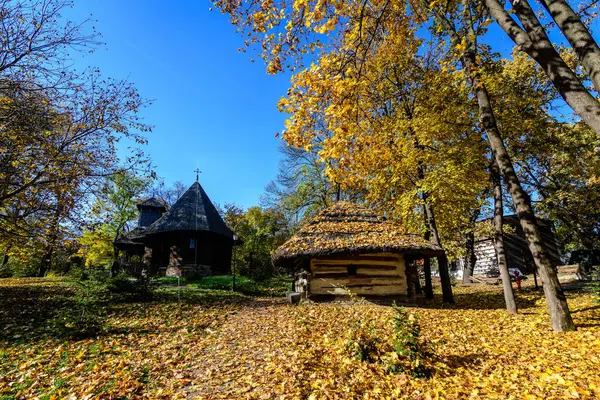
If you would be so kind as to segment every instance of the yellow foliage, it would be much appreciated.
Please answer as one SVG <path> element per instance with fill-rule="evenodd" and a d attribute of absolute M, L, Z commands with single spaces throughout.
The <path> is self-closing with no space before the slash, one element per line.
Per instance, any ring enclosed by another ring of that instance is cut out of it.
<path fill-rule="evenodd" d="M 439 299 L 409 309 L 419 320 L 422 338 L 432 343 L 436 354 L 431 360 L 434 375 L 429 379 L 390 374 L 383 364 L 360 361 L 346 351 L 347 332 L 359 317 L 375 322 L 374 332 L 386 347 L 391 336 L 393 309 L 367 303 L 287 305 L 283 300 L 260 299 L 236 305 L 225 297 L 218 303 L 200 305 L 184 300 L 193 293 L 185 291 L 182 304 L 158 303 L 121 305 L 110 314 L 106 322 L 114 329 L 109 334 L 78 341 L 60 339 L 27 327 L 31 320 L 18 317 L 32 313 L 39 315 L 45 301 L 65 292 L 67 284 L 54 280 L 12 280 L 1 281 L 0 289 L 19 297 L 1 297 L 2 310 L 11 310 L 0 315 L 4 329 L 0 344 L 0 396 L 24 398 L 46 397 L 65 398 L 131 398 L 173 399 L 182 398 L 220 399 L 322 399 L 473 398 L 592 399 L 600 397 L 600 311 L 590 294 L 570 292 L 568 298 L 579 331 L 560 334 L 552 332 L 541 292 L 535 292 L 530 287 L 516 296 L 522 311 L 520 315 L 510 315 L 503 309 L 501 288 L 489 286 L 456 287 L 457 306 L 436 309 Z"/>

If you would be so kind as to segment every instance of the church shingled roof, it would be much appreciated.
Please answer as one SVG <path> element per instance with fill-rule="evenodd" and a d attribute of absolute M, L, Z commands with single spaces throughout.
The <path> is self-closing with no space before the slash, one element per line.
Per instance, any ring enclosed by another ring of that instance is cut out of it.
<path fill-rule="evenodd" d="M 204 231 L 213 232 L 233 239 L 234 234 L 225 223 L 207 195 L 199 183 L 195 182 L 163 216 L 145 229 L 144 234 L 149 235 L 166 232 L 179 231 Z"/>
<path fill-rule="evenodd" d="M 441 248 L 429 241 L 417 235 L 407 234 L 400 225 L 364 207 L 349 202 L 339 201 L 321 212 L 309 222 L 300 229 L 286 242 L 273 253 L 273 260 L 277 265 L 299 258 L 349 254 L 361 254 L 379 252 L 393 252 L 434 256 L 444 253 Z"/>
<path fill-rule="evenodd" d="M 166 211 L 166 207 L 165 204 L 156 198 L 152 197 L 142 202 L 137 204 L 138 211 L 139 210 L 141 210 L 141 207 L 150 207 L 161 208 Z"/>

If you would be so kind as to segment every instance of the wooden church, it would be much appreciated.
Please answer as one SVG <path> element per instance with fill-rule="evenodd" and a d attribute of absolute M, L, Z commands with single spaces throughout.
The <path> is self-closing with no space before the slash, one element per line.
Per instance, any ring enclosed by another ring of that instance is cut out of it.
<path fill-rule="evenodd" d="M 143 259 L 144 267 L 155 273 L 163 273 L 170 275 L 192 274 L 202 276 L 231 274 L 232 249 L 235 243 L 235 234 L 225 223 L 197 180 L 177 201 L 173 206 L 167 209 L 164 204 L 154 197 L 138 204 L 139 215 L 137 227 L 127 234 L 117 239 L 114 244 L 123 252 L 125 262 L 136 255 Z"/>
<path fill-rule="evenodd" d="M 319 298 L 352 294 L 364 296 L 409 296 L 413 293 L 412 287 L 417 279 L 416 260 L 444 255 L 443 249 L 417 235 L 406 234 L 401 226 L 370 210 L 352 203 L 340 201 L 325 209 L 293 235 L 289 240 L 276 250 L 273 256 L 273 263 L 297 272 L 293 289 L 304 297 Z"/>

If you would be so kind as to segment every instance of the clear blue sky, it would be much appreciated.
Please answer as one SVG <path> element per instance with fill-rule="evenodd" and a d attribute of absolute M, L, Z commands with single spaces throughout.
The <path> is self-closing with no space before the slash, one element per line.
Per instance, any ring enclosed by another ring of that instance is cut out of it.
<path fill-rule="evenodd" d="M 141 112 L 145 122 L 153 126 L 153 132 L 148 134 L 149 144 L 145 148 L 156 166 L 156 171 L 168 184 L 179 180 L 190 186 L 195 179 L 196 165 L 201 169 L 200 182 L 214 202 L 221 204 L 232 202 L 244 207 L 257 205 L 266 183 L 275 178 L 279 156 L 277 149 L 280 140 L 275 138 L 275 133 L 282 130 L 285 116 L 277 111 L 275 104 L 288 88 L 289 76 L 271 76 L 266 74 L 263 63 L 258 60 L 254 63 L 250 62 L 251 55 L 236 51 L 243 43 L 226 17 L 216 10 L 210 11 L 210 2 L 197 0 L 170 2 L 154 0 L 91 0 L 79 2 L 64 16 L 75 21 L 83 20 L 91 14 L 96 21 L 94 25 L 103 36 L 104 47 L 76 62 L 78 67 L 98 66 L 104 76 L 115 78 L 128 78 L 145 98 L 154 99 L 154 103 Z"/>

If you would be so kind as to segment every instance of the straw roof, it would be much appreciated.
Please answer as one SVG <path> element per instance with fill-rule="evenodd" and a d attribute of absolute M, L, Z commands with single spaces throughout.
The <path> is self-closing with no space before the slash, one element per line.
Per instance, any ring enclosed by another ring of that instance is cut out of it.
<path fill-rule="evenodd" d="M 370 210 L 352 203 L 340 201 L 325 209 L 297 232 L 286 242 L 276 250 L 273 256 L 273 260 L 277 265 L 298 258 L 310 258 L 331 255 L 350 255 L 379 252 L 389 252 L 404 253 L 427 256 L 436 256 L 444 252 L 441 248 L 417 235 L 405 234 L 401 226 Z"/>
<path fill-rule="evenodd" d="M 234 233 L 228 228 L 209 198 L 199 183 L 195 182 L 162 217 L 147 227 L 144 233 L 146 235 L 168 232 L 179 231 L 204 231 L 216 233 L 233 239 Z"/>

